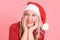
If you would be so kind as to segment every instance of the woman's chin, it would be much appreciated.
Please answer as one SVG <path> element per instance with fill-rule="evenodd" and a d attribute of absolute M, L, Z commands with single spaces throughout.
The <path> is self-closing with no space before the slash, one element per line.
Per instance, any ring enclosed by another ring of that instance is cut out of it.
<path fill-rule="evenodd" d="M 33 26 L 33 24 L 27 24 L 28 29 L 29 28 Z"/>

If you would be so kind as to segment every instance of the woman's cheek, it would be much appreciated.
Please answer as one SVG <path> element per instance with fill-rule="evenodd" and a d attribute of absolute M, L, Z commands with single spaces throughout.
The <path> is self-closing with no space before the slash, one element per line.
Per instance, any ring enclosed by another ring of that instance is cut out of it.
<path fill-rule="evenodd" d="M 36 22 L 37 18 L 34 18 L 34 22 Z"/>

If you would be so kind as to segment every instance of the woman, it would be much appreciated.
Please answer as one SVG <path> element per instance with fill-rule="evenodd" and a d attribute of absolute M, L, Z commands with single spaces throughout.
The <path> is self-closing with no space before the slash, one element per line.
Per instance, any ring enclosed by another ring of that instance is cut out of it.
<path fill-rule="evenodd" d="M 25 9 L 21 21 L 17 23 L 15 23 L 11 25 L 10 29 L 9 29 L 9 40 L 44 40 L 45 30 L 47 30 L 48 29 L 48 24 L 46 23 L 46 16 L 45 16 L 45 13 L 42 7 L 37 3 L 30 2 L 27 5 L 26 9 Z M 43 25 L 43 24 L 45 24 Z M 42 27 L 43 26 L 43 27 Z"/>

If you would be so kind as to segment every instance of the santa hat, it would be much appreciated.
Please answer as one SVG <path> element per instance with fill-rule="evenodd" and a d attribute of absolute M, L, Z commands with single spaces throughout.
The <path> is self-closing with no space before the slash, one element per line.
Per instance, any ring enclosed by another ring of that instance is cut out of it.
<path fill-rule="evenodd" d="M 47 22 L 46 24 L 46 17 L 45 12 L 42 6 L 37 3 L 29 2 L 27 5 L 26 9 L 25 7 L 25 12 L 27 10 L 31 10 L 37 13 L 37 14 L 40 18 L 42 22 L 43 23 L 42 30 L 48 30 L 49 26 Z"/>

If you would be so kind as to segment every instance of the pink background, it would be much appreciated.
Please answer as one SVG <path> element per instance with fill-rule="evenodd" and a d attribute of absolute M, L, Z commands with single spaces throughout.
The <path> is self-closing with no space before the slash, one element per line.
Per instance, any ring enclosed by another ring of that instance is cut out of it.
<path fill-rule="evenodd" d="M 49 26 L 50 26 L 48 31 L 46 31 L 45 38 L 45 40 L 60 40 L 60 24 L 59 26 L 60 22 L 60 17 L 59 19 L 60 15 L 60 0 L 0 0 L 0 40 L 8 40 L 9 36 L 9 28 L 12 23 L 16 23 L 16 22 L 20 21 L 23 11 L 26 6 L 26 3 L 30 1 L 41 3 L 39 4 L 42 5 L 45 10 L 47 19 L 48 24 L 49 22 Z"/>

